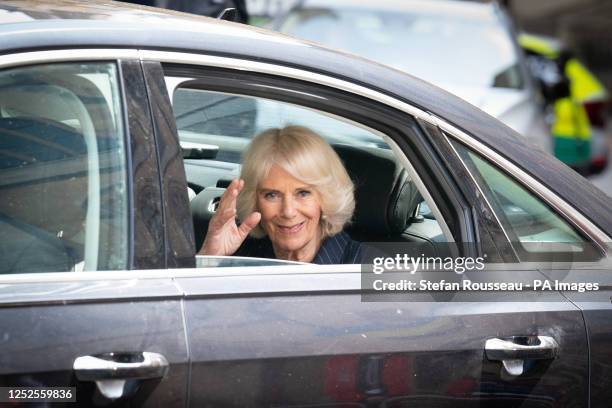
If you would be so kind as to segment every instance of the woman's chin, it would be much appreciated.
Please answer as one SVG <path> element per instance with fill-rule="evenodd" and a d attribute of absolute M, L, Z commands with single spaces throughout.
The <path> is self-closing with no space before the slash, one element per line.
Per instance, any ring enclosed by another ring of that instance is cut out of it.
<path fill-rule="evenodd" d="M 293 238 L 286 238 L 279 240 L 275 243 L 274 243 L 276 247 L 285 251 L 290 252 L 299 250 L 305 247 L 308 242 L 302 238 L 295 237 Z"/>

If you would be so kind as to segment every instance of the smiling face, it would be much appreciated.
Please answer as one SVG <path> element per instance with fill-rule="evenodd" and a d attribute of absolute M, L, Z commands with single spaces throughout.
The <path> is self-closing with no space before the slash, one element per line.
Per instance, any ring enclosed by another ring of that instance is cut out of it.
<path fill-rule="evenodd" d="M 320 246 L 322 236 L 319 222 L 321 215 L 321 201 L 319 193 L 311 186 L 295 178 L 280 167 L 273 165 L 268 174 L 260 183 L 257 189 L 257 208 L 261 214 L 261 224 L 271 241 L 277 258 L 307 262 L 311 262 Z"/>

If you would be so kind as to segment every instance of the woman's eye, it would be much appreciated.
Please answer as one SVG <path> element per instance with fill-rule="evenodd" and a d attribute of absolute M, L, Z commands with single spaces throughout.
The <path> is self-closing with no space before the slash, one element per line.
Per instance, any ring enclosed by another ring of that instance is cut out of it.
<path fill-rule="evenodd" d="M 308 190 L 301 190 L 299 191 L 298 192 L 298 196 L 302 198 L 303 198 L 307 197 L 311 195 L 311 192 Z"/>
<path fill-rule="evenodd" d="M 268 200 L 272 200 L 276 198 L 277 197 L 277 193 L 275 192 L 267 192 L 264 194 L 264 198 Z"/>

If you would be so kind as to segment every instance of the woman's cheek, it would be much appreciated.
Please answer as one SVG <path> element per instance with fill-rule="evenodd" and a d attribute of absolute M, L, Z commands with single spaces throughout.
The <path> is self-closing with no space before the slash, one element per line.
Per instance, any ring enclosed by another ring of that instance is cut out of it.
<path fill-rule="evenodd" d="M 277 211 L 275 208 L 277 204 L 264 200 L 260 200 L 258 203 L 258 209 L 262 216 L 262 221 L 265 222 L 273 218 Z"/>
<path fill-rule="evenodd" d="M 313 196 L 311 200 L 308 201 L 307 206 L 309 210 L 313 213 L 317 213 L 321 211 L 321 204 L 319 199 L 315 196 Z"/>

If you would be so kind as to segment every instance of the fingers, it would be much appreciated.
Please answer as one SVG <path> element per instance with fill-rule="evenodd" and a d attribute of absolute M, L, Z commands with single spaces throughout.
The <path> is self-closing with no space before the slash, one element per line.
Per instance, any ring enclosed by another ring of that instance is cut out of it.
<path fill-rule="evenodd" d="M 238 194 L 238 187 L 240 183 L 238 179 L 234 179 L 229 185 L 221 197 L 219 205 L 217 212 L 222 212 L 230 208 L 236 208 L 236 198 Z"/>
<path fill-rule="evenodd" d="M 203 245 L 199 253 L 210 255 L 232 255 L 246 238 L 248 234 L 259 222 L 261 218 L 261 213 L 251 213 L 238 228 L 236 224 L 236 206 L 238 194 L 244 187 L 244 180 L 233 179 L 221 197 L 218 207 L 210 222 L 207 234 Z"/>
<path fill-rule="evenodd" d="M 211 227 L 216 230 L 222 228 L 226 223 L 234 218 L 236 214 L 236 208 L 228 208 L 222 211 L 217 210 L 210 223 Z"/>
<path fill-rule="evenodd" d="M 234 220 L 236 213 L 237 196 L 244 186 L 244 180 L 240 179 L 233 179 L 226 189 L 221 198 L 217 209 L 210 224 L 215 230 L 219 229 L 225 225 L 229 220 Z"/>
<path fill-rule="evenodd" d="M 222 214 L 226 211 L 232 209 L 236 210 L 236 202 L 238 194 L 244 184 L 243 180 L 234 179 L 228 186 L 223 194 L 220 199 L 219 205 L 216 211 L 215 215 L 218 213 Z"/>
<path fill-rule="evenodd" d="M 261 214 L 258 212 L 253 212 L 243 221 L 238 229 L 243 240 L 253 228 L 260 222 L 261 218 Z"/>

